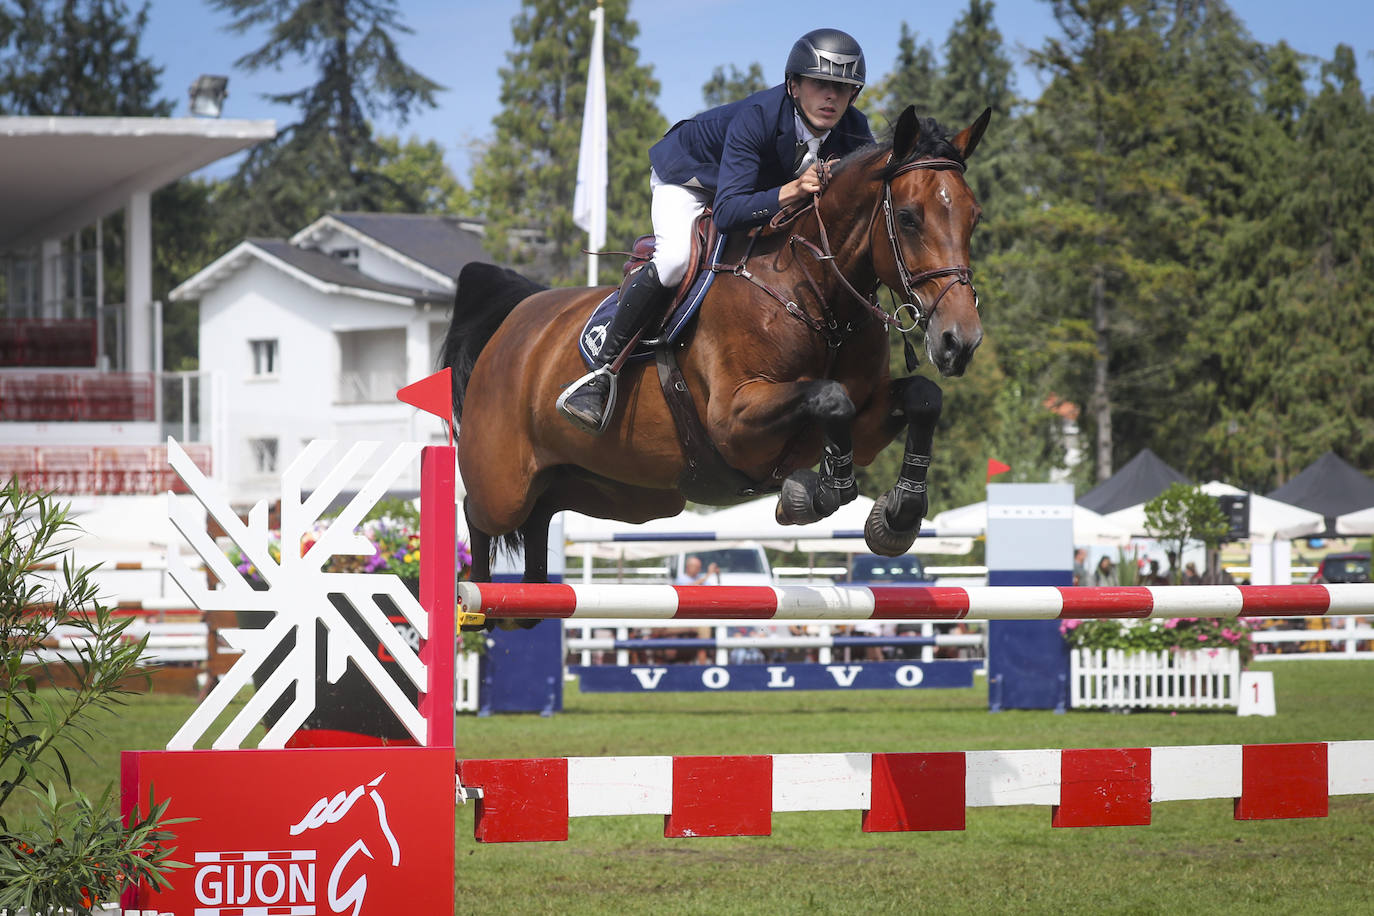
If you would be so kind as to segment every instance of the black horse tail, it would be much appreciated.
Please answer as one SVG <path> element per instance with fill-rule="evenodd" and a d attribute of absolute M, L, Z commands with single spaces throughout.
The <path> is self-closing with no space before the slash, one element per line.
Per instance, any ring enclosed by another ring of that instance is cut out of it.
<path fill-rule="evenodd" d="M 466 389 L 479 354 L 511 311 L 529 295 L 548 288 L 514 271 L 487 263 L 471 262 L 463 267 L 458 278 L 452 315 L 439 358 L 439 370 L 446 366 L 452 368 L 453 410 L 456 423 L 461 424 Z"/>
<path fill-rule="evenodd" d="M 451 321 L 440 353 L 438 369 L 452 368 L 452 390 L 455 427 L 461 424 L 466 389 L 479 354 L 511 311 L 527 296 L 547 288 L 513 271 L 483 262 L 470 262 L 462 268 L 458 279 Z M 523 534 L 518 530 L 492 540 L 490 560 L 495 561 L 495 550 L 499 544 L 512 554 L 523 547 Z"/>

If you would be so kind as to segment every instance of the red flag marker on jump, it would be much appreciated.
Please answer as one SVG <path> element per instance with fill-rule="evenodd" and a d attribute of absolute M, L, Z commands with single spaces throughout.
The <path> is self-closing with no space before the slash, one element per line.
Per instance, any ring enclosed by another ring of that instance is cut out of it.
<path fill-rule="evenodd" d="M 987 466 L 987 481 L 990 482 L 993 477 L 1011 470 L 1010 466 L 994 459 L 989 458 Z"/>
<path fill-rule="evenodd" d="M 437 416 L 443 421 L 448 432 L 448 445 L 453 446 L 451 369 L 447 367 L 438 372 L 398 390 L 397 395 L 398 400 Z"/>

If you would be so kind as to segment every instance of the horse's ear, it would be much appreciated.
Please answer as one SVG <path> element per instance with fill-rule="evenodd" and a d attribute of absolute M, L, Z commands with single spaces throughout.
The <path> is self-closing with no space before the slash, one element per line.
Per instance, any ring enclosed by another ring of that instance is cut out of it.
<path fill-rule="evenodd" d="M 953 138 L 952 144 L 960 153 L 965 160 L 971 156 L 981 139 L 989 122 L 991 114 L 991 107 L 985 109 L 976 121 Z"/>
<path fill-rule="evenodd" d="M 919 138 L 920 128 L 914 105 L 909 105 L 900 115 L 894 130 L 893 151 L 893 162 L 902 161 L 915 146 Z"/>

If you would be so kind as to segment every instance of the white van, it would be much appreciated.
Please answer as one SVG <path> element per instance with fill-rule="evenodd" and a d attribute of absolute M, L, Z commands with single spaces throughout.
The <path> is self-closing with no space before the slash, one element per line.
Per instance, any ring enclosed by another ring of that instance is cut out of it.
<path fill-rule="evenodd" d="M 675 581 L 684 568 L 687 559 L 694 556 L 700 558 L 703 572 L 709 569 L 714 562 L 720 571 L 703 584 L 744 585 L 773 585 L 775 580 L 766 553 L 760 544 L 746 544 L 729 547 L 713 547 L 683 551 L 670 559 L 670 580 Z"/>

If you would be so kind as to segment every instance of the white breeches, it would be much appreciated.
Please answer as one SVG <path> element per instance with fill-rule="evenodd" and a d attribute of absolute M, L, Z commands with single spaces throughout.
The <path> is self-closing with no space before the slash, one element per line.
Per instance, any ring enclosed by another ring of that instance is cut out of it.
<path fill-rule="evenodd" d="M 650 182 L 652 195 L 651 216 L 655 237 L 655 253 L 652 260 L 656 267 L 661 284 L 665 287 L 677 286 L 685 274 L 691 254 L 691 234 L 696 220 L 710 204 L 715 195 L 710 191 L 662 182 L 651 168 Z"/>

